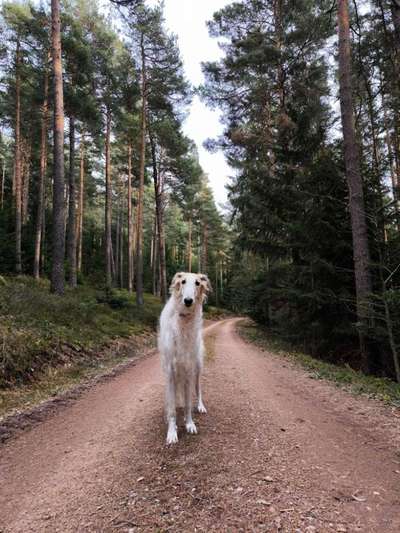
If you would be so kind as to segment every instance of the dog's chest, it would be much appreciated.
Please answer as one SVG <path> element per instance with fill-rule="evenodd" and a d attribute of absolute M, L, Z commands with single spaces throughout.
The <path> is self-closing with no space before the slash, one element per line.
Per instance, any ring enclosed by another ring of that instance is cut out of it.
<path fill-rule="evenodd" d="M 182 330 L 183 329 L 178 330 L 177 334 L 175 337 L 176 349 L 176 353 L 183 354 L 194 351 L 196 343 L 196 337 L 195 333 L 194 328 L 189 328 Z"/>

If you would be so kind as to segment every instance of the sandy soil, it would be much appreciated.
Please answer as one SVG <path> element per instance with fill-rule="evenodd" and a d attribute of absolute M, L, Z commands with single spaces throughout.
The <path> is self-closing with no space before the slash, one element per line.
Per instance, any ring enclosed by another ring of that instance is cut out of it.
<path fill-rule="evenodd" d="M 235 318 L 208 327 L 206 333 L 214 342 L 214 357 L 207 363 L 204 380 L 205 402 L 209 414 L 195 417 L 199 431 L 197 436 L 186 435 L 181 428 L 179 444 L 166 448 L 163 415 L 163 382 L 157 356 L 147 357 L 106 383 L 99 383 L 69 405 L 63 406 L 44 421 L 9 440 L 0 447 L 0 529 L 2 533 L 39 532 L 231 531 L 335 532 L 400 532 L 400 413 L 371 400 L 354 397 L 328 383 L 314 380 L 302 370 L 241 340 L 235 332 Z"/>

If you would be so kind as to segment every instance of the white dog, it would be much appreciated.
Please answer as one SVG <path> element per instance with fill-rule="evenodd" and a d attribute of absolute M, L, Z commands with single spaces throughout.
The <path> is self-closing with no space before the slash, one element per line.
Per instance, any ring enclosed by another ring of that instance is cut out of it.
<path fill-rule="evenodd" d="M 185 273 L 177 273 L 173 278 L 170 288 L 171 295 L 161 314 L 158 344 L 166 379 L 166 413 L 168 429 L 167 434 L 167 445 L 178 442 L 176 418 L 176 407 L 184 407 L 186 431 L 192 434 L 197 434 L 197 429 L 192 417 L 192 397 L 195 384 L 197 396 L 197 408 L 199 413 L 207 413 L 202 400 L 200 380 L 203 363 L 204 349 L 202 330 L 202 306 L 207 295 L 212 289 L 207 276 L 201 274 Z"/>

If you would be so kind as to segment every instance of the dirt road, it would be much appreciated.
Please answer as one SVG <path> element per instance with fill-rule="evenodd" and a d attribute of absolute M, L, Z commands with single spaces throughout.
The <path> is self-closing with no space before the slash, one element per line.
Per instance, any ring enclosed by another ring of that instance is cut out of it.
<path fill-rule="evenodd" d="M 400 419 L 389 409 L 373 401 L 355 398 L 327 383 L 311 379 L 305 372 L 274 356 L 245 343 L 235 333 L 234 318 L 209 327 L 206 332 L 214 342 L 214 357 L 207 363 L 204 380 L 205 400 L 208 414 L 195 417 L 200 433 L 196 436 L 185 435 L 181 429 L 179 444 L 166 449 L 163 416 L 163 384 L 157 356 L 148 357 L 111 381 L 97 385 L 72 404 L 59 410 L 55 415 L 0 447 L 0 532 L 53 532 L 216 531 L 354 532 L 400 532 Z"/>

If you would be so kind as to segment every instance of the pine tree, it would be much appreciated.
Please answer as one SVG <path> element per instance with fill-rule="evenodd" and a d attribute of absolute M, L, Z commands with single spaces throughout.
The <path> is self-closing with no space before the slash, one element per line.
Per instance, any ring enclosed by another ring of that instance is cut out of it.
<path fill-rule="evenodd" d="M 52 0 L 51 5 L 52 29 L 52 53 L 54 85 L 54 119 L 53 134 L 54 138 L 53 175 L 53 227 L 52 250 L 52 266 L 51 289 L 54 293 L 61 295 L 64 293 L 64 251 L 65 247 L 64 232 L 64 120 L 63 86 L 63 82 L 61 48 L 61 34 L 60 5 L 58 0 Z"/>

